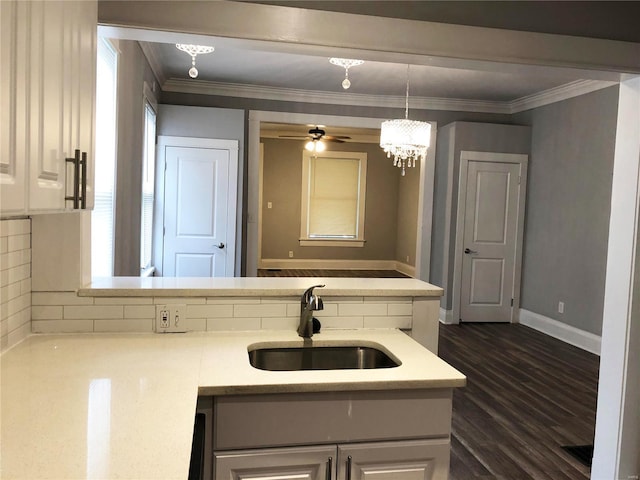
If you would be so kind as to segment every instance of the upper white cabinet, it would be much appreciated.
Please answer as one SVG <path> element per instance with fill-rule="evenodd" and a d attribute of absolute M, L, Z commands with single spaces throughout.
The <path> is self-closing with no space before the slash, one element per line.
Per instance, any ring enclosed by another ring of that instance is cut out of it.
<path fill-rule="evenodd" d="M 2 162 L 0 166 L 2 176 L 2 213 L 14 213 L 22 211 L 29 213 L 63 211 L 82 207 L 81 202 L 76 206 L 64 197 L 82 196 L 82 183 L 86 185 L 85 208 L 93 208 L 93 168 L 97 18 L 97 3 L 93 1 L 2 1 L 2 61 L 5 66 L 5 57 L 13 68 L 2 71 L 2 100 L 9 99 L 10 110 L 2 113 Z M 66 160 L 75 157 L 77 149 L 81 160 L 86 157 L 86 170 L 80 164 L 75 175 L 74 163 Z"/>

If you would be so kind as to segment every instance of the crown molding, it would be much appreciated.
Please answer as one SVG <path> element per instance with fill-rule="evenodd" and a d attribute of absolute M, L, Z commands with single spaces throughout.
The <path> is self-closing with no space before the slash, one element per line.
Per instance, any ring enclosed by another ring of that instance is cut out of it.
<path fill-rule="evenodd" d="M 339 93 L 270 87 L 242 84 L 226 83 L 170 78 L 162 84 L 162 91 L 190 94 L 224 96 L 293 102 L 375 107 L 404 108 L 405 96 L 383 96 L 348 93 Z M 503 114 L 513 114 L 589 93 L 616 84 L 617 82 L 598 80 L 578 80 L 548 90 L 511 101 L 487 101 L 425 97 L 411 97 L 411 109 L 473 112 Z"/>
<path fill-rule="evenodd" d="M 227 96 L 304 103 L 312 103 L 358 106 L 399 108 L 405 109 L 405 96 L 386 96 L 301 90 L 240 84 L 212 82 L 200 80 L 191 80 L 171 78 L 162 85 L 162 91 L 193 94 Z M 509 106 L 503 102 L 482 101 L 424 97 L 410 97 L 410 103 L 411 109 L 460 111 L 498 113 L 509 113 Z"/>
<path fill-rule="evenodd" d="M 547 105 L 582 95 L 617 84 L 617 82 L 600 80 L 578 80 L 531 95 L 520 98 L 510 102 L 511 114 L 516 113 Z"/>
<path fill-rule="evenodd" d="M 159 85 L 163 85 L 166 83 L 167 79 L 164 73 L 164 69 L 161 61 L 159 57 L 159 50 L 156 44 L 151 43 L 142 41 L 139 41 L 138 43 L 151 68 L 156 79 Z"/>

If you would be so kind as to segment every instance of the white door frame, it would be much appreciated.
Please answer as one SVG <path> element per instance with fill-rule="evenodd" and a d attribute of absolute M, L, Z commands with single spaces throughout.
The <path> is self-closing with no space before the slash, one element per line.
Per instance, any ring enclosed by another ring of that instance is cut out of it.
<path fill-rule="evenodd" d="M 464 224 L 466 204 L 467 180 L 467 174 L 470 161 L 497 163 L 512 163 L 520 165 L 520 178 L 518 200 L 516 244 L 515 254 L 513 288 L 512 294 L 513 304 L 511 311 L 511 322 L 517 322 L 520 302 L 520 291 L 523 243 L 525 205 L 527 177 L 528 155 L 524 154 L 511 154 L 487 152 L 461 151 L 460 160 L 456 222 L 456 235 L 454 259 L 453 287 L 452 296 L 452 307 L 453 323 L 459 323 L 461 306 L 462 268 L 464 241 Z"/>
<path fill-rule="evenodd" d="M 378 118 L 356 117 L 263 111 L 253 110 L 249 112 L 247 208 L 246 277 L 257 276 L 258 265 L 261 253 L 261 202 L 262 184 L 260 130 L 262 122 L 290 123 L 295 124 L 321 124 L 339 127 L 372 128 L 379 128 L 384 119 Z M 429 280 L 432 222 L 433 206 L 435 159 L 437 122 L 429 122 L 432 128 L 431 143 L 426 160 L 421 163 L 421 170 L 416 247 L 416 256 L 415 277 L 425 281 Z"/>
<path fill-rule="evenodd" d="M 154 264 L 162 275 L 163 269 L 164 234 L 163 236 L 165 209 L 164 205 L 166 152 L 166 147 L 186 147 L 220 149 L 229 151 L 228 190 L 228 201 L 226 259 L 226 271 L 234 276 L 240 275 L 235 270 L 236 242 L 236 221 L 238 184 L 237 180 L 238 170 L 238 152 L 239 148 L 237 140 L 198 138 L 190 137 L 164 136 L 160 135 L 157 140 L 156 169 L 154 208 L 153 239 L 153 254 Z"/>

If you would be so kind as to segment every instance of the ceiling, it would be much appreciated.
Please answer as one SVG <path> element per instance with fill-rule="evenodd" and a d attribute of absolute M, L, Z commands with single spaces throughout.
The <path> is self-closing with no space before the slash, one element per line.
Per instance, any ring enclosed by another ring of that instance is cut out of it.
<path fill-rule="evenodd" d="M 412 64 L 408 71 L 406 63 L 383 61 L 370 51 L 364 64 L 349 69 L 351 87 L 346 91 L 340 86 L 345 74 L 344 68 L 329 64 L 329 56 L 343 56 L 326 48 L 316 48 L 311 54 L 297 50 L 295 45 L 285 50 L 273 49 L 271 44 L 232 38 L 199 37 L 197 43 L 216 47 L 213 53 L 198 56 L 195 63 L 200 74 L 195 81 L 187 75 L 192 61 L 189 55 L 175 48 L 175 43 L 194 43 L 193 37 L 182 37 L 175 32 L 159 41 L 140 43 L 163 89 L 180 92 L 275 99 L 280 100 L 358 105 L 404 107 L 406 83 L 409 78 L 409 108 L 440 109 L 510 113 L 532 107 L 531 103 L 541 98 L 554 101 L 556 92 L 568 92 L 588 87 L 592 90 L 613 83 L 584 77 L 590 73 L 562 68 L 525 65 L 472 64 L 461 61 L 438 65 Z M 595 37 L 627 41 L 640 41 L 640 32 L 635 26 L 636 12 L 640 15 L 640 2 L 501 2 L 473 1 L 469 2 L 384 0 L 374 2 L 354 1 L 279 1 L 263 0 L 262 3 L 440 22 Z M 596 21 L 605 18 L 612 21 Z"/>

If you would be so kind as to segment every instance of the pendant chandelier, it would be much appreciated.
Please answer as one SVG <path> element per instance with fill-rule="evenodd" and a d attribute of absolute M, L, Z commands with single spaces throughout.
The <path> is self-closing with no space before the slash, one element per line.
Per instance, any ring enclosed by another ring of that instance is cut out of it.
<path fill-rule="evenodd" d="M 351 83 L 348 76 L 350 66 L 351 67 L 361 65 L 365 62 L 359 59 L 355 59 L 339 58 L 333 57 L 329 59 L 331 64 L 345 68 L 345 78 L 342 82 L 342 86 L 345 90 L 351 87 Z"/>
<path fill-rule="evenodd" d="M 426 158 L 427 152 L 430 142 L 431 125 L 427 122 L 408 120 L 409 81 L 409 65 L 407 65 L 407 76 L 405 110 L 405 118 L 385 121 L 381 124 L 380 145 L 390 159 L 393 155 L 393 165 L 402 169 L 402 176 L 405 176 L 405 168 L 414 167 L 416 160 L 420 160 Z"/>
<path fill-rule="evenodd" d="M 196 78 L 198 75 L 198 71 L 195 65 L 197 55 L 210 53 L 214 51 L 214 47 L 208 46 L 197 45 L 189 44 L 176 44 L 176 48 L 186 53 L 192 57 L 192 66 L 189 70 L 188 73 L 191 78 Z"/>

